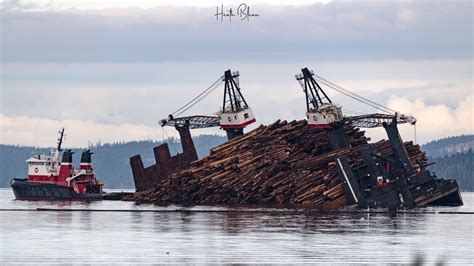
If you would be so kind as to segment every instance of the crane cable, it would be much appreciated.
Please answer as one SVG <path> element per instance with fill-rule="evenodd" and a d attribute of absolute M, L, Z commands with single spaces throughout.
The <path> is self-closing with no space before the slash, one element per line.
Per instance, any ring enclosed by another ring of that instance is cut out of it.
<path fill-rule="evenodd" d="M 330 82 L 326 80 L 319 80 L 320 82 L 333 89 L 343 94 L 360 102 L 373 107 L 374 108 L 387 113 L 395 113 L 396 111 L 390 108 L 389 108 L 377 103 L 358 95 L 345 89 Z"/>
<path fill-rule="evenodd" d="M 214 87 L 206 92 L 200 99 L 193 103 L 183 110 L 176 115 L 179 116 L 185 112 L 198 103 L 206 97 L 216 89 L 223 83 L 217 83 Z"/>
<path fill-rule="evenodd" d="M 166 134 L 167 140 L 166 142 L 163 135 L 163 143 L 170 143 L 173 149 L 176 153 L 177 154 L 179 153 L 173 141 L 174 140 L 170 138 L 166 131 L 164 127 L 162 127 L 162 131 L 165 136 Z"/>
<path fill-rule="evenodd" d="M 373 107 L 387 113 L 396 113 L 396 111 L 390 108 L 377 103 L 368 99 L 348 90 L 341 87 L 327 80 L 322 77 L 315 74 L 314 75 L 320 82 L 333 89 L 341 93 L 358 101 Z"/>
<path fill-rule="evenodd" d="M 374 104 L 372 104 L 368 102 L 358 98 L 354 96 L 349 93 L 346 92 L 338 89 L 338 88 L 331 86 L 333 85 L 328 84 L 323 81 L 320 81 L 320 82 L 337 91 L 353 99 L 370 106 L 383 112 L 388 113 L 393 113 L 386 109 L 378 106 Z"/>
<path fill-rule="evenodd" d="M 205 90 L 198 95 L 183 106 L 171 114 L 174 116 L 175 115 L 179 116 L 180 115 L 188 110 L 216 89 L 223 82 L 222 79 L 223 76 L 220 76 L 216 81 Z"/>
<path fill-rule="evenodd" d="M 417 142 L 417 135 L 416 126 L 416 122 L 414 125 L 414 143 L 416 146 Z"/>
<path fill-rule="evenodd" d="M 196 104 L 202 100 L 217 89 L 222 83 L 224 81 L 222 81 L 218 83 L 211 89 L 205 94 L 196 102 L 191 105 L 184 110 L 179 113 L 178 116 L 182 114 L 188 110 Z"/>

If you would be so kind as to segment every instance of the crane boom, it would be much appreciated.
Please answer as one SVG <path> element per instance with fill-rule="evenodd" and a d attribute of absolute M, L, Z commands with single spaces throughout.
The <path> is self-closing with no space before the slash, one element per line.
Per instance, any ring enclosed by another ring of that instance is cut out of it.
<path fill-rule="evenodd" d="M 395 115 L 389 114 L 384 114 L 377 113 L 373 114 L 347 117 L 344 120 L 346 124 L 349 124 L 357 127 L 368 128 L 382 127 L 384 123 L 389 124 L 396 122 L 396 124 L 403 124 L 408 123 L 412 125 L 416 124 L 416 119 L 412 116 L 405 115 L 396 113 Z"/>
<path fill-rule="evenodd" d="M 159 124 L 162 126 L 166 126 L 179 127 L 187 126 L 191 129 L 197 129 L 215 127 L 219 127 L 220 125 L 220 118 L 217 116 L 210 116 L 197 115 L 193 116 L 189 116 L 176 118 L 166 119 L 160 120 Z"/>

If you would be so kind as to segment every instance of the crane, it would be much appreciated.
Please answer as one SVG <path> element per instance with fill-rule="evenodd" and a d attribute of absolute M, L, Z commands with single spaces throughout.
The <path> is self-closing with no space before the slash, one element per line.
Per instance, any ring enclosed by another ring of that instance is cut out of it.
<path fill-rule="evenodd" d="M 315 74 L 307 68 L 303 68 L 301 74 L 295 75 L 296 80 L 299 82 L 306 96 L 307 118 L 309 128 L 324 128 L 327 132 L 333 149 L 337 149 L 350 146 L 349 140 L 345 132 L 344 125 L 351 125 L 357 127 L 363 127 L 367 128 L 382 127 L 386 130 L 391 146 L 398 159 L 402 161 L 402 165 L 407 173 L 413 173 L 413 167 L 409 159 L 398 131 L 397 125 L 408 123 L 412 125 L 416 124 L 416 118 L 410 115 L 403 114 L 356 94 L 333 83 Z M 316 77 L 319 82 L 345 95 L 379 110 L 386 113 L 378 113 L 355 116 L 344 117 L 342 113 L 342 107 L 332 102 L 315 78 Z"/>
<path fill-rule="evenodd" d="M 165 119 L 160 120 L 159 123 L 161 126 L 186 127 L 193 129 L 219 127 L 225 130 L 229 140 L 233 138 L 244 134 L 243 129 L 250 124 L 256 122 L 256 120 L 252 110 L 249 106 L 242 93 L 240 88 L 239 79 L 240 75 L 238 71 L 232 72 L 230 69 L 225 71 L 223 75 L 210 86 L 190 101 L 170 115 Z M 222 109 L 213 115 L 202 115 L 180 116 L 219 87 L 224 82 L 224 92 Z"/>
<path fill-rule="evenodd" d="M 299 82 L 306 96 L 306 105 L 307 109 L 306 116 L 309 128 L 331 128 L 332 124 L 341 122 L 355 126 L 368 128 L 381 127 L 385 123 L 392 123 L 396 121 L 397 125 L 407 123 L 414 125 L 416 124 L 416 118 L 412 116 L 403 114 L 358 95 L 335 84 L 315 74 L 307 68 L 303 68 L 301 74 L 295 75 L 296 80 Z M 342 106 L 333 103 L 319 84 L 314 77 L 315 77 L 323 84 L 343 94 L 363 103 L 385 112 L 385 114 L 378 113 L 356 116 L 344 117 L 342 113 Z"/>
<path fill-rule="evenodd" d="M 356 169 L 352 169 L 346 156 L 342 156 L 336 159 L 337 168 L 344 190 L 349 202 L 363 207 L 380 205 L 413 207 L 415 203 L 416 187 L 423 184 L 439 189 L 434 176 L 424 169 L 419 169 L 419 165 L 412 164 L 399 133 L 397 125 L 406 123 L 416 125 L 416 118 L 409 115 L 403 114 L 356 94 L 337 85 L 315 74 L 307 68 L 303 68 L 301 74 L 294 75 L 303 89 L 306 97 L 306 116 L 309 128 L 323 128 L 328 134 L 330 143 L 333 150 L 351 146 L 345 130 L 345 125 L 369 128 L 382 127 L 386 130 L 393 153 L 391 156 L 382 156 L 373 146 L 369 145 L 360 150 L 364 164 Z M 319 83 L 323 84 L 345 95 L 370 106 L 383 112 L 356 116 L 343 116 L 342 107 L 332 102 Z M 377 187 L 391 183 L 387 188 Z M 389 189 L 391 193 L 386 193 Z"/>

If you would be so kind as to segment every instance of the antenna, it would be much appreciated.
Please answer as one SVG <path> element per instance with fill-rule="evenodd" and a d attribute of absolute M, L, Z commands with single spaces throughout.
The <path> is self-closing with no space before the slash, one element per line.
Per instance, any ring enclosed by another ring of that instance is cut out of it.
<path fill-rule="evenodd" d="M 58 139 L 58 143 L 57 148 L 58 151 L 62 151 L 61 147 L 63 140 L 65 128 L 64 127 L 59 131 L 58 132 L 60 135 Z"/>

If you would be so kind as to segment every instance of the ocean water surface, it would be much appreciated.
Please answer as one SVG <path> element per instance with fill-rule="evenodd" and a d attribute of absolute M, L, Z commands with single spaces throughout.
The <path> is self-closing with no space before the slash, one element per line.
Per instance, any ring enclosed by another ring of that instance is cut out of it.
<path fill-rule="evenodd" d="M 461 212 L 473 212 L 474 192 L 462 193 L 465 205 L 460 207 L 429 207 L 405 214 L 391 216 L 386 213 L 369 214 L 365 213 L 290 213 L 282 209 L 276 209 L 271 212 L 260 212 L 256 209 L 246 209 L 242 212 L 223 207 L 200 206 L 196 207 L 139 205 L 129 202 L 114 201 L 74 202 L 16 201 L 11 189 L 0 189 L 0 265 L 16 263 L 27 264 L 144 264 L 195 263 L 370 263 L 378 264 L 389 263 L 411 263 L 418 256 L 423 258 L 426 263 L 431 264 L 441 261 L 451 265 L 474 264 L 474 214 L 440 214 L 444 211 Z M 82 211 L 37 211 L 36 208 L 71 209 L 85 209 Z M 168 212 L 132 212 L 127 210 L 168 210 Z M 99 212 L 86 210 L 122 210 L 118 212 Z M 190 210 L 183 212 L 174 212 L 175 209 Z M 214 210 L 214 212 L 202 212 L 202 210 Z"/>

